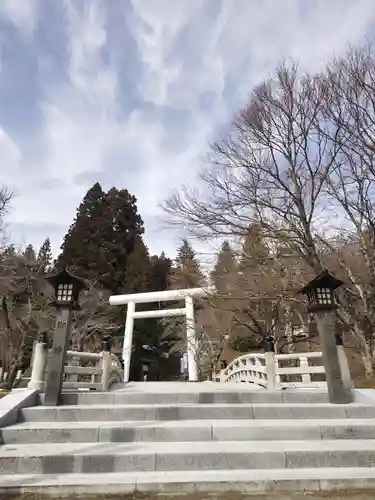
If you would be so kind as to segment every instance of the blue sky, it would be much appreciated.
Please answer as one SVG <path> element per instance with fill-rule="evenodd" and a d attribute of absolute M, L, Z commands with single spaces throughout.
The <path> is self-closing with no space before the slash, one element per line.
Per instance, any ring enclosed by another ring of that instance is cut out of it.
<path fill-rule="evenodd" d="M 11 237 L 19 245 L 31 243 L 38 247 L 48 235 L 56 254 L 84 193 L 98 179 L 105 190 L 113 186 L 129 189 L 138 199 L 140 212 L 145 222 L 146 242 L 153 254 L 164 250 L 173 257 L 180 234 L 160 232 L 158 203 L 164 199 L 170 189 L 183 182 L 194 183 L 209 141 L 223 130 L 235 111 L 244 104 L 251 87 L 270 74 L 281 58 L 295 58 L 305 70 L 321 69 L 332 56 L 346 50 L 349 43 L 361 43 L 375 32 L 375 0 L 52 0 L 0 0 L 0 137 L 1 181 L 17 191 L 8 220 Z"/>

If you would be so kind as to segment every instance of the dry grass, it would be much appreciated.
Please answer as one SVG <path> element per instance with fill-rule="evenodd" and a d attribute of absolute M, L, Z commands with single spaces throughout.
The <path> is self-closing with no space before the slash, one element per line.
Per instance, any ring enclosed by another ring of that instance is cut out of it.
<path fill-rule="evenodd" d="M 360 377 L 359 377 L 354 380 L 355 386 L 356 388 L 371 389 L 375 389 L 375 379 L 373 378 L 371 378 L 369 379 L 364 376 Z"/>
<path fill-rule="evenodd" d="M 346 351 L 352 377 L 356 388 L 375 388 L 375 376 L 371 377 L 372 378 L 367 378 L 365 374 L 362 360 L 360 355 L 357 351 L 353 349 L 347 348 Z"/>

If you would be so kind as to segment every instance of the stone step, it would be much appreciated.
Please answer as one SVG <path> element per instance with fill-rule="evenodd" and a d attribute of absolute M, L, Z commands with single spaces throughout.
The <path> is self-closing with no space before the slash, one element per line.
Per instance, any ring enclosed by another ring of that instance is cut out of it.
<path fill-rule="evenodd" d="M 332 405 L 328 403 L 305 404 L 301 403 L 247 404 L 215 404 L 135 405 L 83 405 L 52 407 L 45 407 L 41 406 L 22 409 L 20 413 L 20 421 L 46 422 L 51 421 L 109 421 L 142 420 L 146 421 L 155 420 L 224 419 L 305 419 L 328 418 L 375 418 L 375 405 L 352 404 L 348 405 Z"/>
<path fill-rule="evenodd" d="M 64 393 L 62 396 L 62 405 L 76 405 L 101 404 L 110 405 L 114 404 L 131 405 L 156 404 L 210 404 L 214 403 L 219 404 L 260 403 L 328 403 L 328 398 L 327 391 L 295 390 L 276 391 L 248 390 L 226 391 L 222 390 L 210 391 L 201 386 L 199 391 L 193 392 L 150 392 L 144 393 L 137 391 L 93 392 L 76 392 Z"/>
<path fill-rule="evenodd" d="M 81 442 L 87 443 L 100 442 L 178 442 L 182 440 L 187 441 L 228 441 L 285 440 L 286 435 L 291 440 L 352 439 L 375 439 L 375 419 L 348 419 L 310 419 L 296 422 L 294 419 L 272 420 L 255 419 L 250 422 L 239 419 L 235 420 L 211 420 L 207 421 L 187 420 L 183 421 L 115 422 L 27 422 L 0 429 L 0 444 L 31 443 L 48 443 Z"/>
<path fill-rule="evenodd" d="M 326 468 L 235 470 L 166 471 L 138 472 L 130 473 L 76 474 L 32 475 L 0 475 L 0 495 L 22 495 L 49 496 L 59 498 L 80 495 L 116 495 L 140 493 L 179 494 L 194 494 L 198 498 L 199 493 L 221 493 L 223 500 L 228 498 L 228 492 L 248 494 L 267 494 L 267 498 L 281 499 L 280 494 L 290 493 L 289 500 L 301 500 L 301 492 L 312 492 L 314 500 L 328 499 L 327 492 L 331 492 L 335 498 L 347 498 L 350 493 L 352 499 L 368 500 L 375 498 L 370 490 L 367 496 L 365 490 L 375 489 L 375 477 L 373 468 L 347 468 Z M 360 490 L 357 497 L 355 493 L 354 489 Z"/>
<path fill-rule="evenodd" d="M 89 473 L 93 474 L 118 472 L 155 471 L 217 470 L 280 469 L 294 469 L 332 467 L 371 467 L 375 465 L 375 440 L 308 440 L 304 441 L 249 441 L 245 442 L 221 441 L 195 442 L 165 443 L 66 443 L 33 444 L 3 445 L 0 449 L 0 474 L 48 474 Z"/>

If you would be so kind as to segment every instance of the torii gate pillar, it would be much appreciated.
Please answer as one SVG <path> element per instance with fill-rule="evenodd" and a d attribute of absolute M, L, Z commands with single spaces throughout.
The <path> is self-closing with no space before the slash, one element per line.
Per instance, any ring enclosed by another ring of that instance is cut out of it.
<path fill-rule="evenodd" d="M 122 355 L 124 366 L 124 381 L 127 382 L 129 381 L 130 365 L 131 360 L 132 344 L 134 323 L 135 301 L 128 302 L 127 309 L 125 327 Z"/>

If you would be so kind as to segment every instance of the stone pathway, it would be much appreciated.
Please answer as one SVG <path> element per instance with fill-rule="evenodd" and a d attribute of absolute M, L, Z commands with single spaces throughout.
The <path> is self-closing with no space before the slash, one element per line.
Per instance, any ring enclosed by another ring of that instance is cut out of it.
<path fill-rule="evenodd" d="M 0 429 L 0 498 L 27 498 L 31 500 L 49 498 L 117 500 L 124 499 L 166 499 L 179 496 L 187 500 L 210 500 L 263 499 L 294 500 L 310 498 L 329 499 L 375 500 L 375 442 L 375 406 L 373 398 L 350 405 L 329 405 L 326 391 L 307 390 L 266 391 L 239 384 L 199 383 L 147 383 L 124 384 L 107 393 L 71 392 L 64 394 L 60 407 L 35 406 L 23 408 L 19 413 L 19 422 Z M 357 491 L 332 494 L 332 490 L 347 487 Z M 286 493 L 310 491 L 315 493 Z"/>
<path fill-rule="evenodd" d="M 151 394 L 156 393 L 183 393 L 210 392 L 239 392 L 239 383 L 224 383 L 208 381 L 194 383 L 178 382 L 131 382 L 124 384 L 117 384 L 115 388 L 115 392 L 138 393 L 147 393 Z M 250 392 L 259 391 L 266 392 L 262 387 L 251 384 L 241 384 L 240 387 L 241 392 Z M 304 389 L 304 391 L 308 391 L 321 392 L 314 389 Z"/>
<path fill-rule="evenodd" d="M 203 493 L 175 495 L 162 494 L 154 495 L 145 493 L 141 493 L 117 495 L 105 495 L 101 494 L 93 496 L 79 495 L 62 496 L 58 494 L 53 498 L 58 498 L 62 500 L 156 500 L 176 500 L 177 497 L 180 500 L 329 500 L 374 500 L 375 496 L 375 490 L 345 490 L 342 491 L 318 493 L 314 492 L 284 493 L 277 492 L 251 495 L 234 492 L 216 493 L 209 494 Z M 52 497 L 39 494 L 28 493 L 23 495 L 7 495 L 1 496 L 1 500 L 5 500 L 9 499 L 16 500 L 48 500 Z"/>

